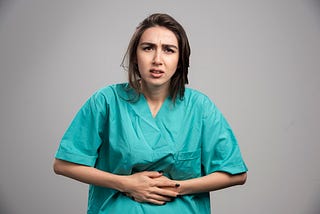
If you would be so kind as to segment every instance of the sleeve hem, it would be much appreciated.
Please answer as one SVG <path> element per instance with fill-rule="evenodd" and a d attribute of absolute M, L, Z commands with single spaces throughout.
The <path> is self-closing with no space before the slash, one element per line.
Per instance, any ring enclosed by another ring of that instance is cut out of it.
<path fill-rule="evenodd" d="M 82 165 L 84 165 L 92 167 L 95 165 L 96 157 L 80 155 L 81 154 L 76 154 L 67 152 L 63 152 L 63 154 L 58 151 L 55 155 L 55 158 L 70 162 Z"/>
<path fill-rule="evenodd" d="M 212 171 L 211 173 L 216 172 L 225 172 L 229 174 L 234 175 L 244 173 L 248 171 L 248 170 L 245 164 L 240 164 L 242 165 L 238 165 L 225 167 L 218 168 Z"/>

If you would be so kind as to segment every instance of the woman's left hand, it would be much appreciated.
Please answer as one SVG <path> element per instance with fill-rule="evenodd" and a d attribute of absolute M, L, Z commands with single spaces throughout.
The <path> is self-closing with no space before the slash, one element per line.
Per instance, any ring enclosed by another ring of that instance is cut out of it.
<path fill-rule="evenodd" d="M 178 191 L 174 188 L 178 186 L 174 181 L 169 179 L 162 175 L 162 173 L 157 172 L 143 171 L 145 172 L 140 172 L 124 177 L 125 181 L 123 182 L 125 186 L 122 190 L 127 196 L 138 202 L 146 202 L 161 205 L 166 204 L 164 203 L 169 202 L 178 195 Z"/>

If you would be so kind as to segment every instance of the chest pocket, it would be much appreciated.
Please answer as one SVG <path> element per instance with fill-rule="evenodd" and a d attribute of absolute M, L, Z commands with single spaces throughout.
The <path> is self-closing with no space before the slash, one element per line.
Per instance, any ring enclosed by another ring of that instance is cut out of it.
<path fill-rule="evenodd" d="M 188 152 L 179 152 L 174 155 L 174 161 L 175 161 L 171 174 L 172 178 L 177 180 L 181 179 L 181 180 L 194 178 L 202 176 L 201 175 L 201 151 L 199 148 L 199 150 Z"/>

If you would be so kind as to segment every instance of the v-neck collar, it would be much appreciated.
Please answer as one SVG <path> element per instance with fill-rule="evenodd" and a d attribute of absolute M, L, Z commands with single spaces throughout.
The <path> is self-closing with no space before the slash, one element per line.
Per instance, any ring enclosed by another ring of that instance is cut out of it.
<path fill-rule="evenodd" d="M 143 94 L 140 94 L 136 102 L 131 103 L 130 105 L 132 109 L 135 113 L 137 115 L 143 120 L 156 130 L 160 132 L 160 128 L 158 124 L 160 122 L 160 118 L 164 115 L 166 111 L 165 110 L 167 109 L 170 102 L 170 98 L 168 96 L 162 104 L 159 110 L 155 116 L 156 117 L 153 117 L 149 106 L 145 97 Z"/>
<path fill-rule="evenodd" d="M 120 96 L 121 97 L 128 102 L 130 107 L 135 113 L 138 116 L 152 127 L 159 131 L 160 131 L 158 124 L 159 123 L 161 118 L 165 116 L 167 111 L 170 106 L 171 100 L 169 96 L 165 99 L 155 117 L 153 117 L 150 108 L 146 99 L 145 95 L 141 93 L 139 94 L 132 89 L 128 84 L 121 84 L 118 89 L 118 92 Z"/>
<path fill-rule="evenodd" d="M 146 108 L 147 106 L 148 112 L 149 117 L 150 117 L 155 120 L 161 116 L 161 112 L 164 111 L 164 110 L 167 106 L 169 100 L 169 96 L 168 98 L 167 96 L 161 105 L 155 116 L 152 115 L 152 112 L 149 105 L 147 100 L 144 94 L 140 94 L 141 98 L 145 104 Z"/>

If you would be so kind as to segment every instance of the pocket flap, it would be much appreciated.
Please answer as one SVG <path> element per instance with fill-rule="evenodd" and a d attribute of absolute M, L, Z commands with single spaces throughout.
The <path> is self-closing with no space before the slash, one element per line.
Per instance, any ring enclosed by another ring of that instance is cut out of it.
<path fill-rule="evenodd" d="M 177 153 L 175 158 L 177 159 L 175 160 L 190 160 L 195 159 L 199 157 L 201 153 L 201 150 L 200 149 L 195 151 L 189 152 L 179 152 Z"/>

